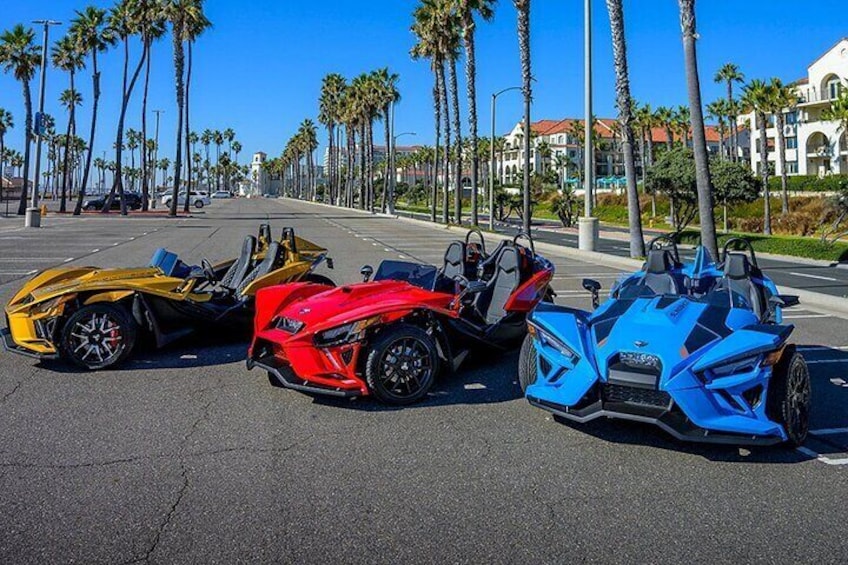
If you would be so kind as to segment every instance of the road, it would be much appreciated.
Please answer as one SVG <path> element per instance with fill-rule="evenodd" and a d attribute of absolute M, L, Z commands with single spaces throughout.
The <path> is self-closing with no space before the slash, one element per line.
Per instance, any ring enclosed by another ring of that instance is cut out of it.
<path fill-rule="evenodd" d="M 842 297 L 848 297 L 848 262 L 843 262 L 840 266 L 823 264 L 824 262 L 797 260 L 758 256 L 758 263 L 779 285 Z M 567 230 L 562 228 L 555 222 L 543 220 L 535 220 L 533 226 L 533 235 L 536 240 L 576 248 L 578 247 L 578 236 L 575 229 Z M 629 231 L 624 227 L 603 225 L 596 251 L 622 257 L 630 257 L 629 244 L 626 238 Z M 516 219 L 505 222 L 497 222 L 496 231 L 509 234 L 517 233 L 520 223 Z M 424 219 L 429 218 L 426 214 L 399 212 L 404 216 Z M 694 255 L 690 249 L 680 249 L 681 259 L 689 259 Z M 650 238 L 661 233 L 654 230 L 645 230 L 645 237 Z M 488 223 L 488 215 L 483 215 L 479 221 Z"/>
<path fill-rule="evenodd" d="M 270 386 L 264 373 L 244 370 L 245 343 L 222 339 L 181 342 L 161 351 L 143 350 L 121 369 L 88 374 L 3 353 L 0 360 L 0 563 L 161 563 L 308 562 L 392 563 L 403 562 L 726 562 L 843 562 L 848 546 L 842 527 L 848 517 L 848 320 L 802 308 L 789 314 L 812 372 L 814 396 L 813 435 L 804 450 L 685 445 L 648 426 L 606 420 L 579 427 L 557 423 L 519 397 L 515 353 L 473 361 L 457 375 L 441 380 L 424 403 L 394 410 L 367 400 L 345 401 L 317 398 Z M 241 199 L 217 203 L 191 219 L 48 219 L 40 232 L 18 231 L 10 224 L 0 225 L 0 299 L 8 300 L 29 270 L 65 262 L 111 266 L 145 264 L 156 247 L 166 245 L 194 263 L 204 255 L 214 261 L 235 254 L 244 235 L 269 220 L 277 233 L 285 225 L 331 249 L 336 270 L 323 272 L 341 283 L 358 281 L 360 265 L 398 257 L 438 263 L 454 233 L 424 225 L 293 201 Z M 589 307 L 579 280 L 590 275 L 608 285 L 620 272 L 552 254 L 558 302 Z"/>

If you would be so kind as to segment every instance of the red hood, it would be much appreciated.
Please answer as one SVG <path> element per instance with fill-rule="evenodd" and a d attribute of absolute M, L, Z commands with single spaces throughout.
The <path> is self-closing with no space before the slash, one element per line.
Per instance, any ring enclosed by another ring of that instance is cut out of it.
<path fill-rule="evenodd" d="M 280 310 L 278 315 L 305 323 L 307 331 L 332 327 L 378 314 L 389 312 L 422 308 L 433 309 L 447 309 L 453 298 L 452 294 L 428 291 L 401 281 L 379 281 L 343 286 L 291 303 Z"/>

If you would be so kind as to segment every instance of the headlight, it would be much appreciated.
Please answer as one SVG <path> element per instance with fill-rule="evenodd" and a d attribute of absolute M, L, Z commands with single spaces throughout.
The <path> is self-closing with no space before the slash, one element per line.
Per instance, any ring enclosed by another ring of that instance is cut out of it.
<path fill-rule="evenodd" d="M 305 326 L 304 322 L 284 317 L 279 317 L 275 319 L 274 326 L 276 328 L 291 334 L 295 334 L 301 330 Z"/>
<path fill-rule="evenodd" d="M 316 346 L 323 347 L 327 347 L 360 341 L 364 336 L 364 330 L 380 321 L 380 316 L 373 317 L 353 322 L 317 333 L 314 338 Z"/>
<path fill-rule="evenodd" d="M 32 315 L 39 315 L 50 312 L 50 311 L 61 307 L 66 303 L 74 298 L 74 295 L 63 295 L 38 304 L 32 307 L 31 312 Z"/>
<path fill-rule="evenodd" d="M 550 333 L 534 323 L 528 323 L 528 333 L 541 343 L 544 346 L 548 346 L 553 348 L 566 358 L 573 366 L 579 361 L 580 357 L 576 352 L 560 340 L 555 337 Z"/>
<path fill-rule="evenodd" d="M 777 363 L 781 358 L 783 351 L 783 347 L 776 350 L 751 355 L 708 368 L 704 373 L 713 378 L 725 377 L 737 374 L 748 373 L 758 367 L 768 367 Z"/>

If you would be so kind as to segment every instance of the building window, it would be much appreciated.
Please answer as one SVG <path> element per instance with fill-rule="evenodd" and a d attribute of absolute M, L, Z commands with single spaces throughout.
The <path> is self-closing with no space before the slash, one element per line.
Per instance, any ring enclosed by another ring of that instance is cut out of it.
<path fill-rule="evenodd" d="M 798 162 L 796 161 L 787 161 L 786 164 L 786 168 L 787 174 L 797 174 L 798 172 Z"/>
<path fill-rule="evenodd" d="M 797 149 L 797 138 L 795 137 L 789 137 L 787 138 L 786 139 L 786 148 L 789 149 Z"/>
<path fill-rule="evenodd" d="M 786 114 L 786 124 L 789 125 L 795 125 L 797 122 L 797 111 L 793 111 Z"/>
<path fill-rule="evenodd" d="M 829 99 L 835 99 L 839 98 L 841 91 L 842 86 L 838 78 L 835 78 L 827 83 L 827 90 Z"/>

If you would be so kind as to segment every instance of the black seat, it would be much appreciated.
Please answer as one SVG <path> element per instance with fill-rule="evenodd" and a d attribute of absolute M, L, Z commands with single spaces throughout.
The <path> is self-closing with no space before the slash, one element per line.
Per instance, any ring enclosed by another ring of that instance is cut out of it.
<path fill-rule="evenodd" d="M 666 249 L 650 249 L 648 254 L 644 269 L 646 271 L 641 284 L 650 288 L 652 292 L 659 295 L 670 294 L 680 294 L 680 286 L 678 281 L 672 273 L 675 263 L 672 253 Z"/>
<path fill-rule="evenodd" d="M 714 292 L 725 291 L 731 293 L 731 304 L 736 307 L 742 306 L 750 308 L 758 318 L 762 319 L 764 314 L 767 310 L 767 303 L 765 289 L 754 281 L 752 277 L 761 275 L 758 269 L 751 264 L 746 254 L 729 252 L 726 256 L 723 267 L 723 276 L 716 286 Z M 740 305 L 738 300 L 733 300 L 734 296 L 743 298 L 744 302 Z"/>
<path fill-rule="evenodd" d="M 507 314 L 505 306 L 511 295 L 518 287 L 521 281 L 521 260 L 518 249 L 513 246 L 503 246 L 498 254 L 494 266 L 494 273 L 487 283 L 486 289 L 479 293 L 475 299 L 474 306 L 477 313 L 488 325 L 494 324 L 502 320 Z"/>
<path fill-rule="evenodd" d="M 273 271 L 276 265 L 279 263 L 282 247 L 279 242 L 272 242 L 268 247 L 264 259 L 246 276 L 237 288 L 237 294 L 241 295 L 249 285 L 257 279 L 266 275 Z"/>
<path fill-rule="evenodd" d="M 252 259 L 255 252 L 257 241 L 255 237 L 250 235 L 245 238 L 241 252 L 237 260 L 229 268 L 219 283 L 220 288 L 233 291 L 237 290 L 248 273 L 252 265 Z"/>
<path fill-rule="evenodd" d="M 448 279 L 453 279 L 458 276 L 466 276 L 466 270 L 465 266 L 466 248 L 464 242 L 458 241 L 454 241 L 448 245 L 444 257 L 443 266 L 441 272 L 442 276 Z"/>

